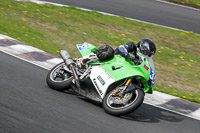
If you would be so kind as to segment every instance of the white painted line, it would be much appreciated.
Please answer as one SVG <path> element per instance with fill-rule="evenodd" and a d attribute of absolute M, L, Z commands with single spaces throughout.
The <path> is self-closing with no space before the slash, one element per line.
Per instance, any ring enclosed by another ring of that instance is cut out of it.
<path fill-rule="evenodd" d="M 162 107 L 159 106 L 148 102 L 146 101 L 144 101 L 144 103 L 158 108 L 169 111 L 170 112 L 171 112 L 181 115 L 191 118 L 198 120 L 200 120 L 200 117 L 198 117 L 199 113 L 199 109 L 197 112 L 191 113 L 191 115 L 187 115 L 176 111 L 172 110 Z M 7 54 L 15 57 L 22 60 L 35 65 L 45 69 L 48 70 L 50 70 L 50 68 L 48 68 L 35 62 L 30 61 L 15 55 L 1 49 L 1 48 L 0 46 L 0 51 L 1 51 Z M 60 61 L 59 57 L 58 59 L 58 63 Z M 155 90 L 154 93 L 157 93 Z"/>
<path fill-rule="evenodd" d="M 196 116 L 200 116 L 200 107 L 199 109 L 191 113 L 190 114 L 190 115 L 195 117 Z"/>
<path fill-rule="evenodd" d="M 140 20 L 127 17 L 123 17 L 130 20 L 134 20 L 135 21 L 144 23 L 149 24 L 155 25 L 156 26 L 160 26 L 166 28 L 172 29 L 180 31 L 186 31 L 184 30 L 183 30 L 171 27 L 166 26 L 153 23 L 145 21 Z M 70 5 L 59 4 L 51 2 L 42 1 L 38 0 L 16 0 L 19 1 L 28 1 L 36 3 L 38 3 L 38 1 L 42 2 L 39 4 L 50 4 L 54 5 L 63 6 L 69 7 Z M 97 11 L 97 12 L 105 15 L 114 16 L 120 16 L 118 15 L 112 14 L 100 11 L 87 9 L 85 8 L 75 7 L 78 9 L 84 10 L 87 11 Z"/>
<path fill-rule="evenodd" d="M 147 93 L 146 92 L 144 101 L 150 103 L 155 104 L 153 105 L 158 105 L 166 103 L 173 99 L 177 99 L 177 97 L 167 94 L 156 91 L 153 91 L 153 94 L 149 94 Z"/>
<path fill-rule="evenodd" d="M 188 117 L 198 120 L 200 120 L 199 113 L 200 115 L 199 111 L 200 109 L 194 112 L 187 115 L 176 111 L 172 110 L 162 107 L 159 106 L 148 102 L 149 101 L 144 101 L 144 103 L 154 106 L 158 108 L 160 108 L 174 113 L 182 115 Z M 30 61 L 25 59 L 10 53 L 0 48 L 0 52 L 1 51 L 8 54 L 13 56 L 17 58 L 30 63 L 45 69 L 49 70 L 51 69 L 44 66 L 39 64 L 40 63 L 42 62 Z M 183 31 L 185 30 L 182 30 L 174 28 L 161 25 L 156 24 L 143 21 L 130 18 L 125 17 L 128 19 L 137 21 L 149 24 L 151 24 L 164 27 L 177 30 Z M 47 2 L 41 1 L 38 3 L 43 4 L 52 4 L 60 6 L 67 6 L 69 5 L 55 4 L 57 3 Z M 2 35 L 0 33 L 0 38 L 5 39 L 14 39 L 9 37 L 8 36 Z M 110 13 L 98 12 L 106 15 L 117 16 L 119 15 L 108 14 Z M 91 11 L 91 10 L 83 8 L 77 8 L 80 9 L 90 11 Z M 36 1 L 38 2 L 39 0 L 31 0 L 31 1 L 36 3 Z M 166 101 L 162 101 L 163 104 L 167 102 Z M 49 63 L 54 63 L 50 61 Z M 17 0 L 20 1 L 24 1 L 22 0 Z M 157 93 L 155 90 L 154 93 Z M 59 59 L 58 59 L 59 61 L 58 62 L 61 60 Z M 167 97 L 166 99 L 168 99 Z"/>
<path fill-rule="evenodd" d="M 200 9 L 195 8 L 187 6 L 174 3 L 166 1 L 160 0 L 155 0 L 155 1 L 168 4 L 181 7 L 190 9 L 198 11 L 200 11 Z"/>
<path fill-rule="evenodd" d="M 27 62 L 35 65 L 45 69 L 47 70 L 51 70 L 48 68 L 43 66 L 36 63 L 34 63 L 31 61 L 25 59 L 13 54 L 1 49 L 1 48 L 0 46 L 0 51 L 12 56 Z"/>
<path fill-rule="evenodd" d="M 161 109 L 166 110 L 170 112 L 171 112 L 181 115 L 191 118 L 198 120 L 200 120 L 200 116 L 194 115 L 188 115 L 190 114 L 187 115 L 176 111 L 165 108 L 157 105 L 155 105 L 151 103 L 146 102 L 144 101 L 143 103 L 156 107 Z"/>
<path fill-rule="evenodd" d="M 7 39 L 16 40 L 12 38 L 2 34 L 0 34 L 0 40 Z"/>
<path fill-rule="evenodd" d="M 60 63 L 63 62 L 63 59 L 59 58 L 52 58 L 54 59 L 50 59 L 46 61 L 47 63 L 51 64 L 55 64 L 55 65 Z"/>
<path fill-rule="evenodd" d="M 31 52 L 42 52 L 40 53 L 45 52 L 41 50 L 31 46 L 19 44 L 15 44 L 17 45 L 13 45 L 5 47 L 8 51 L 9 48 L 11 52 L 12 50 L 12 53 L 17 54 L 21 54 Z"/>

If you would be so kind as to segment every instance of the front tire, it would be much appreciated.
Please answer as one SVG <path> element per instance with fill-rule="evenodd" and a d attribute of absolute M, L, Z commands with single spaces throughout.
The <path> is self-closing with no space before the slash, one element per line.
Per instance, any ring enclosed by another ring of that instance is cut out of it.
<path fill-rule="evenodd" d="M 59 91 L 63 91 L 69 89 L 72 82 L 73 78 L 72 74 L 64 69 L 63 67 L 67 67 L 63 61 L 62 63 L 60 63 L 51 69 L 48 74 L 46 78 L 47 85 L 51 88 L 56 90 Z"/>
<path fill-rule="evenodd" d="M 116 89 L 112 91 L 108 93 L 104 99 L 103 100 L 103 107 L 106 113 L 117 116 L 120 116 L 125 115 L 134 111 L 143 103 L 144 98 L 144 94 L 143 90 L 139 89 L 136 89 L 131 92 L 125 94 L 123 98 L 126 97 L 128 98 L 124 100 L 124 104 L 122 100 L 121 104 L 120 102 L 117 102 L 113 99 L 117 97 L 113 97 L 112 94 Z M 118 99 L 120 99 L 119 97 Z"/>

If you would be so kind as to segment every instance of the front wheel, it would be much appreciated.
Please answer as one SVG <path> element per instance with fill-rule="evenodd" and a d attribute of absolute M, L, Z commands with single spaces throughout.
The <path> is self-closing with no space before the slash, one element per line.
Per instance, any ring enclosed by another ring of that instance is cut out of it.
<path fill-rule="evenodd" d="M 56 90 L 61 91 L 68 89 L 69 89 L 69 88 L 71 84 L 73 79 L 73 75 L 68 71 L 67 72 L 68 67 L 66 66 L 64 62 L 61 63 L 52 68 L 49 72 L 46 78 L 46 81 L 49 87 Z"/>
<path fill-rule="evenodd" d="M 114 97 L 112 93 L 117 89 L 112 90 L 114 91 L 109 92 L 103 100 L 103 107 L 105 111 L 106 112 L 112 115 L 118 116 L 125 115 L 132 112 L 138 108 L 143 102 L 144 98 L 144 94 L 143 90 L 139 89 L 136 89 L 130 92 L 126 93 L 122 96 L 117 96 L 116 94 Z"/>

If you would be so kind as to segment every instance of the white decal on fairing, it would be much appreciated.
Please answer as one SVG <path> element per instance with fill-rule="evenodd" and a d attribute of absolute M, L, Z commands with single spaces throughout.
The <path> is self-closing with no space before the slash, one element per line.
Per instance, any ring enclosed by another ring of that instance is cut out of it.
<path fill-rule="evenodd" d="M 104 98 L 107 88 L 108 90 L 109 85 L 115 82 L 115 80 L 108 74 L 107 73 L 104 69 L 98 66 L 93 66 L 92 70 L 91 71 L 90 78 L 98 92 L 102 99 L 103 98 Z"/>
<path fill-rule="evenodd" d="M 81 51 L 82 50 L 89 47 L 91 44 L 84 42 L 86 43 L 80 44 L 77 45 L 79 50 Z"/>

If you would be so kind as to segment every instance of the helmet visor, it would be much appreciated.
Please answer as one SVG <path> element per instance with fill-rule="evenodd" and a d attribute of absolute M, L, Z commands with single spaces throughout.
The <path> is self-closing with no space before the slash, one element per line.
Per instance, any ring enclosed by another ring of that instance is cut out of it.
<path fill-rule="evenodd" d="M 149 55 L 150 51 L 149 44 L 147 43 L 145 43 L 141 45 L 140 49 L 143 54 L 147 56 Z"/>

